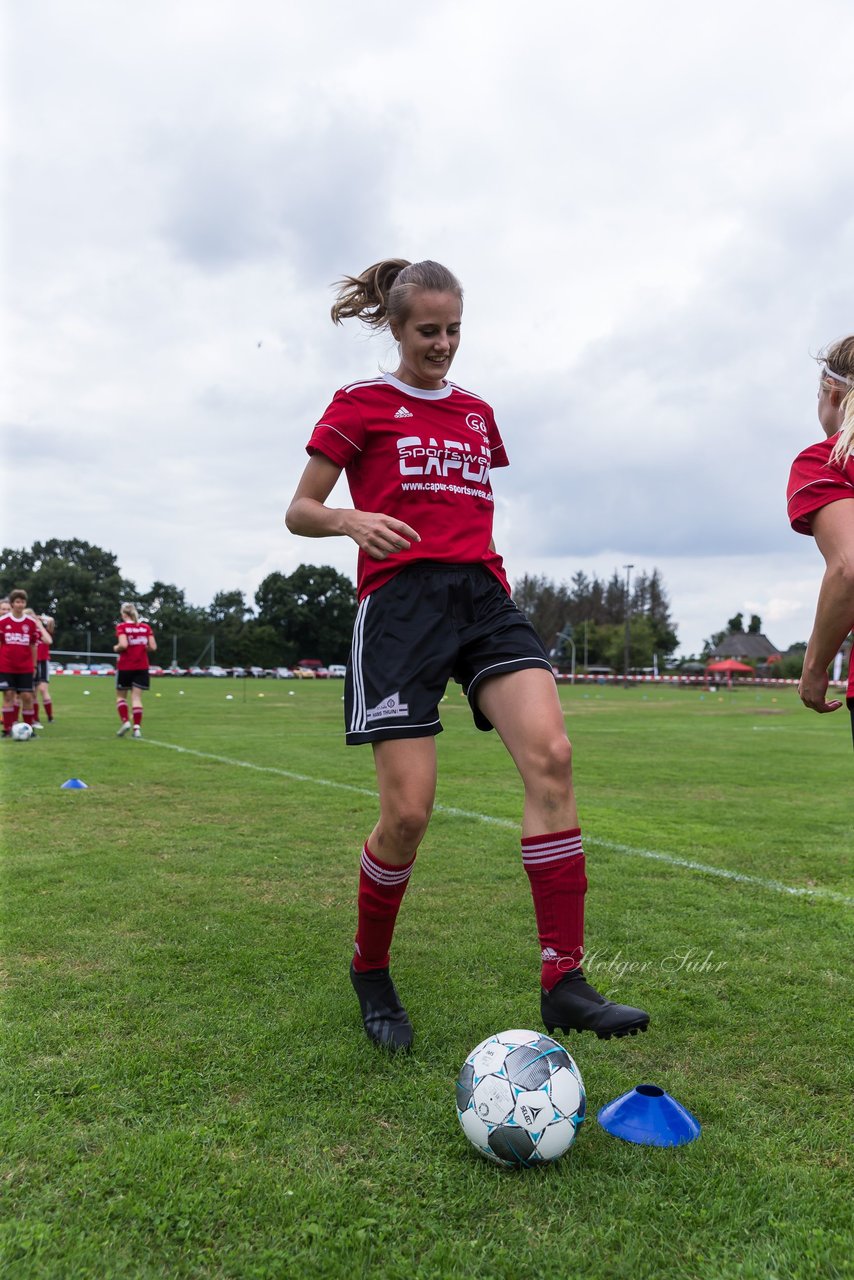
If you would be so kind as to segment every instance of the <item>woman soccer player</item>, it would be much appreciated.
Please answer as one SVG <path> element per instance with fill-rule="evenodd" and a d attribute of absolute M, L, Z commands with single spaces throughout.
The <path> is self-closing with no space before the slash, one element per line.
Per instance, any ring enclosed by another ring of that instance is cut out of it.
<path fill-rule="evenodd" d="M 117 643 L 112 647 L 118 654 L 116 691 L 118 715 L 121 723 L 116 735 L 121 737 L 131 729 L 126 693 L 131 690 L 132 706 L 132 736 L 136 739 L 142 738 L 141 727 L 143 714 L 142 693 L 149 688 L 149 652 L 155 652 L 157 647 L 152 630 L 148 624 L 140 621 L 135 606 L 129 603 L 121 605 L 121 621 L 116 627 Z"/>
<path fill-rule="evenodd" d="M 843 705 L 841 700 L 827 700 L 828 668 L 854 624 L 854 335 L 832 342 L 819 357 L 822 365 L 818 393 L 818 418 L 827 438 L 803 450 L 793 462 L 788 487 L 788 516 L 795 531 L 813 535 L 826 565 L 819 593 L 813 629 L 807 645 L 798 692 L 805 705 L 820 714 L 835 711 Z M 849 657 L 847 704 L 851 712 L 854 735 L 854 661 Z"/>
<path fill-rule="evenodd" d="M 36 659 L 35 688 L 33 704 L 35 723 L 39 722 L 39 696 L 40 696 L 48 723 L 52 723 L 54 718 L 52 700 L 49 687 L 50 673 L 50 648 L 53 642 L 55 627 L 53 616 L 41 615 L 40 620 L 50 640 L 40 639 L 37 649 Z"/>
<path fill-rule="evenodd" d="M 493 501 L 489 471 L 508 462 L 490 405 L 446 378 L 460 342 L 463 289 L 450 271 L 435 262 L 392 259 L 341 281 L 331 318 L 357 318 L 374 330 L 389 330 L 400 350 L 397 371 L 339 389 L 309 438 L 309 459 L 285 519 L 290 532 L 313 537 L 345 535 L 358 544 L 358 607 L 345 686 L 346 742 L 372 745 L 380 799 L 380 816 L 362 851 L 358 898 L 358 921 L 351 976 L 369 1038 L 392 1050 L 409 1049 L 414 1032 L 389 974 L 389 953 L 395 921 L 433 807 L 437 774 L 435 735 L 442 731 L 438 707 L 450 676 L 460 682 L 479 730 L 497 729 L 525 784 L 521 853 L 533 895 L 542 959 L 541 1012 L 547 1029 L 594 1030 L 602 1039 L 645 1030 L 650 1018 L 643 1010 L 609 1002 L 585 981 L 581 968 L 586 870 L 571 774 L 571 752 L 550 661 L 536 632 L 512 602 L 505 571 L 492 539 Z M 343 468 L 355 509 L 330 508 L 325 504 Z"/>

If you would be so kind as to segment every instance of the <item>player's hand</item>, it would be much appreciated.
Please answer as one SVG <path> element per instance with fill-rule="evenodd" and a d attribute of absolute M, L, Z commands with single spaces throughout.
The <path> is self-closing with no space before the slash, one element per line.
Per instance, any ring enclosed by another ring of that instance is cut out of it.
<path fill-rule="evenodd" d="M 805 706 L 819 713 L 826 713 L 838 710 L 844 703 L 840 700 L 827 701 L 828 676 L 826 671 L 810 672 L 804 670 L 798 685 L 798 694 Z"/>
<path fill-rule="evenodd" d="M 414 529 L 401 521 L 380 513 L 354 511 L 350 514 L 348 533 L 362 550 L 372 559 L 383 560 L 394 554 L 408 550 L 412 544 L 420 542 L 420 537 Z"/>

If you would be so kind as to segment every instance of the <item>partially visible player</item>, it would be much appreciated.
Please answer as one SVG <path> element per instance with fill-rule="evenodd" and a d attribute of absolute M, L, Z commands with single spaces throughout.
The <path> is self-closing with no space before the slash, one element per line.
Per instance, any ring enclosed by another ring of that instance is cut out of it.
<path fill-rule="evenodd" d="M 146 623 L 140 621 L 136 607 L 128 602 L 121 605 L 121 621 L 116 627 L 117 643 L 112 647 L 118 654 L 116 691 L 118 715 L 121 723 L 116 735 L 122 737 L 131 730 L 131 715 L 132 719 L 132 736 L 136 739 L 142 738 L 141 727 L 143 714 L 142 693 L 150 686 L 149 665 L 149 653 L 156 651 L 157 647 L 151 627 Z M 132 704 L 130 714 L 127 701 L 127 692 L 130 691 Z"/>
<path fill-rule="evenodd" d="M 818 417 L 827 439 L 802 450 L 792 465 L 788 488 L 788 516 L 795 531 L 813 536 L 827 566 L 820 587 L 813 629 L 808 642 L 798 692 L 803 704 L 821 714 L 836 711 L 843 705 L 840 699 L 827 700 L 828 668 L 854 624 L 854 334 L 830 344 L 818 357 L 822 364 L 818 396 Z M 854 735 L 854 660 L 849 658 L 847 697 Z"/>
<path fill-rule="evenodd" d="M 36 725 L 39 723 L 39 696 L 41 699 L 47 722 L 52 723 L 54 718 L 52 700 L 49 688 L 50 673 L 49 669 L 50 649 L 53 642 L 55 623 L 52 616 L 43 613 L 39 619 L 48 635 L 48 640 L 40 640 L 37 649 L 35 679 L 35 693 L 33 705 Z"/>
<path fill-rule="evenodd" d="M 26 613 L 27 597 L 25 590 L 15 589 L 9 594 L 10 612 L 0 617 L 0 684 L 3 688 L 3 737 L 9 736 L 17 716 L 16 698 L 20 698 L 23 721 L 32 727 L 34 723 L 33 698 L 35 665 L 38 641 L 47 637 L 47 633 L 37 618 Z"/>

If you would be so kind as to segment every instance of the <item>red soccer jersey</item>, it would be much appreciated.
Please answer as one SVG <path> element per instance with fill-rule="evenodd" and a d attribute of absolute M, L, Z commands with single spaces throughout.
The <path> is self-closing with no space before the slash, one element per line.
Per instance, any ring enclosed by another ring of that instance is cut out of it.
<path fill-rule="evenodd" d="M 38 643 L 36 658 L 37 663 L 49 660 L 50 651 L 50 647 L 47 643 L 40 639 Z"/>
<path fill-rule="evenodd" d="M 477 396 L 449 383 L 437 391 L 413 388 L 389 374 L 340 389 L 310 436 L 307 452 L 319 452 L 345 470 L 355 509 L 382 513 L 408 523 L 422 538 L 407 550 L 377 562 L 359 550 L 357 592 L 360 601 L 409 564 L 423 560 L 453 563 L 483 563 L 510 593 L 501 557 L 489 548 L 492 532 L 494 500 L 489 478 L 490 468 L 509 465 L 491 407 Z"/>
<path fill-rule="evenodd" d="M 843 499 L 854 499 L 854 458 L 851 454 L 843 463 L 830 462 L 830 455 L 838 437 L 834 436 L 809 446 L 798 455 L 791 468 L 787 494 L 788 512 L 791 525 L 799 533 L 812 534 L 810 516 L 822 507 Z M 849 656 L 847 696 L 854 697 L 854 660 Z M 854 603 L 851 621 L 854 628 Z"/>
<path fill-rule="evenodd" d="M 38 643 L 40 633 L 34 619 L 26 615 L 17 619 L 10 613 L 0 617 L 0 671 L 18 674 L 28 674 L 34 671 L 33 645 Z"/>
<path fill-rule="evenodd" d="M 148 645 L 148 638 L 154 634 L 147 623 L 120 622 L 116 627 L 117 638 L 124 634 L 127 640 L 127 648 L 119 651 L 118 662 L 118 670 L 143 670 L 149 668 Z"/>

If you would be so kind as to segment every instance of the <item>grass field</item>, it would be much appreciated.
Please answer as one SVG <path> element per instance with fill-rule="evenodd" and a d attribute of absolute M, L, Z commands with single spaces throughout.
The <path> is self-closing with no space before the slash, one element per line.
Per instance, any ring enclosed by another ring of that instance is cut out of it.
<path fill-rule="evenodd" d="M 821 718 L 802 711 L 793 691 L 564 688 L 588 860 L 588 975 L 603 991 L 652 1012 L 648 1035 L 609 1043 L 585 1035 L 568 1041 L 588 1088 L 588 1118 L 571 1153 L 551 1168 L 510 1173 L 488 1165 L 466 1143 L 455 1117 L 453 1080 L 468 1051 L 490 1031 L 538 1025 L 538 954 L 530 896 L 519 858 L 520 785 L 498 740 L 476 732 L 457 691 L 443 705 L 438 806 L 400 916 L 393 972 L 417 1030 L 413 1056 L 389 1061 L 368 1045 L 348 981 L 359 849 L 376 816 L 371 751 L 342 746 L 340 682 L 159 681 L 147 699 L 143 741 L 118 740 L 109 682 L 59 677 L 52 684 L 58 719 L 35 743 L 0 743 L 4 787 L 2 1204 L 0 1274 L 13 1280 L 144 1277 L 604 1278 L 793 1278 L 854 1276 L 850 1150 L 852 1085 L 851 968 L 854 933 L 851 740 L 846 713 Z M 610 1137 L 595 1121 L 600 1106 L 641 1082 L 660 1084 L 703 1123 L 700 1141 L 678 1149 L 639 1148 Z M 89 790 L 62 791 L 67 778 L 83 778 Z"/>

